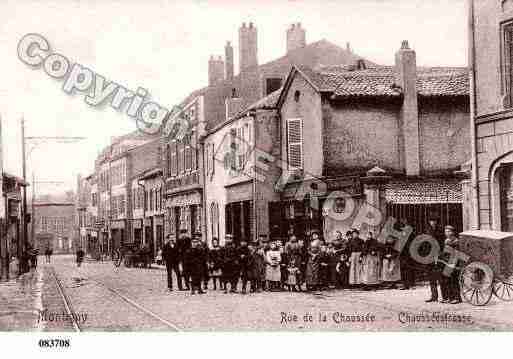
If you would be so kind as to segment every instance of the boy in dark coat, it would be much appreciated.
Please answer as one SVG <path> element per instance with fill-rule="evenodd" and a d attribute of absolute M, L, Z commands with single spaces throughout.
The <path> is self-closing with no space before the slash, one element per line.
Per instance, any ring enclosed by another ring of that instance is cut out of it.
<path fill-rule="evenodd" d="M 197 290 L 199 294 L 205 294 L 201 287 L 201 283 L 204 273 L 204 269 L 206 266 L 206 254 L 199 240 L 196 237 L 192 242 L 191 248 L 187 250 L 184 257 L 184 261 L 187 272 L 191 279 L 191 294 L 194 295 L 196 290 Z"/>
<path fill-rule="evenodd" d="M 237 285 L 240 272 L 239 254 L 237 249 L 233 243 L 233 236 L 227 234 L 225 242 L 225 246 L 222 252 L 222 272 L 225 291 L 226 294 L 228 289 L 227 284 L 230 283 L 230 293 L 237 293 Z"/>
<path fill-rule="evenodd" d="M 223 283 L 221 279 L 222 272 L 221 267 L 222 269 L 222 249 L 219 245 L 218 239 L 213 237 L 212 242 L 212 248 L 208 252 L 208 257 L 209 277 L 212 278 L 213 284 L 213 289 L 217 291 L 217 281 L 219 284 L 219 288 L 223 290 Z"/>
<path fill-rule="evenodd" d="M 239 260 L 240 266 L 240 275 L 242 283 L 242 294 L 246 294 L 247 283 L 250 279 L 251 262 L 250 257 L 250 251 L 246 240 L 242 239 L 239 246 L 238 251 Z"/>

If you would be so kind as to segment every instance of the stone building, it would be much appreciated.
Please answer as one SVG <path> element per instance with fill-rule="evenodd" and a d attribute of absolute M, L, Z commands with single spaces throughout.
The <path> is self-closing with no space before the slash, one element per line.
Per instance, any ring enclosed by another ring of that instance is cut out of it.
<path fill-rule="evenodd" d="M 473 228 L 513 232 L 513 85 L 513 71 L 511 65 L 513 58 L 513 1 L 509 0 L 495 1 L 469 0 L 470 45 L 469 62 L 471 66 L 472 86 L 471 114 L 472 126 L 472 158 L 472 193 L 471 200 L 474 217 Z"/>
<path fill-rule="evenodd" d="M 105 253 L 106 244 L 100 241 L 98 215 L 98 193 L 96 180 L 94 174 L 92 174 L 84 178 L 79 175 L 77 179 L 76 215 L 76 222 L 80 245 L 87 254 L 93 258 L 99 259 L 104 251 Z"/>
<path fill-rule="evenodd" d="M 148 135 L 138 131 L 112 139 L 110 145 L 105 148 L 96 159 L 93 176 L 97 192 L 97 222 L 99 241 L 106 254 L 110 255 L 124 244 L 134 242 L 132 226 L 132 206 L 133 180 L 134 174 L 140 173 L 146 170 L 157 167 L 160 160 L 159 150 L 160 144 L 159 135 Z"/>
<path fill-rule="evenodd" d="M 322 230 L 327 238 L 332 238 L 336 230 L 344 231 L 352 227 L 361 207 L 369 206 L 377 210 L 382 217 L 406 218 L 421 233 L 430 213 L 435 211 L 443 223 L 451 223 L 461 230 L 463 226 L 461 179 L 458 174 L 463 164 L 470 159 L 469 104 L 468 69 L 462 68 L 416 67 L 416 55 L 405 40 L 395 58 L 395 66 L 367 68 L 363 62 L 351 67 L 329 66 L 315 70 L 304 67 L 294 67 L 288 76 L 278 102 L 281 121 L 281 154 L 285 164 L 281 184 L 280 201 L 269 206 L 272 227 L 280 232 L 273 235 L 285 236 L 288 230 L 303 235 L 313 229 Z M 327 215 L 324 200 L 335 191 L 341 192 L 327 205 L 345 219 L 339 220 Z M 379 230 L 377 222 L 367 230 Z M 357 207 L 350 210 L 349 203 Z"/>
<path fill-rule="evenodd" d="M 254 104 L 232 116 L 227 116 L 229 120 L 209 131 L 204 140 L 205 172 L 204 186 L 206 210 L 206 237 L 209 244 L 216 237 L 223 245 L 226 234 L 233 234 L 235 242 L 245 239 L 251 241 L 255 240 L 259 234 L 267 234 L 269 230 L 268 203 L 273 200 L 278 200 L 279 196 L 273 186 L 280 174 L 276 166 L 268 166 L 264 163 L 270 155 L 279 157 L 279 122 L 275 106 L 281 90 L 277 90 Z M 227 99 L 227 111 L 231 112 L 230 105 L 236 104 Z"/>
<path fill-rule="evenodd" d="M 54 254 L 70 254 L 74 252 L 79 241 L 78 233 L 75 230 L 75 203 L 71 202 L 45 201 L 38 201 L 36 200 L 33 205 L 34 211 L 32 220 L 34 226 L 35 239 L 34 247 L 38 249 L 41 254 L 48 248 L 52 249 Z"/>
<path fill-rule="evenodd" d="M 219 130 L 225 131 L 225 123 L 233 120 L 235 116 L 248 109 L 263 98 L 280 89 L 292 66 L 296 64 L 314 67 L 322 65 L 349 65 L 359 62 L 369 67 L 377 66 L 348 49 L 344 49 L 325 40 L 306 44 L 306 30 L 299 24 L 295 24 L 286 31 L 287 53 L 276 59 L 259 65 L 258 56 L 258 38 L 256 25 L 243 23 L 239 30 L 239 73 L 235 75 L 233 57 L 233 47 L 229 41 L 225 47 L 225 59 L 214 56 L 209 61 L 209 86 L 192 92 L 181 104 L 181 109 L 168 120 L 168 124 L 181 117 L 190 116 L 194 124 L 190 127 L 192 136 L 186 136 L 186 141 L 196 141 L 196 149 L 189 149 L 189 143 L 169 138 L 169 131 L 165 131 L 163 138 L 163 151 L 165 162 L 163 169 L 166 185 L 166 233 L 177 234 L 180 228 L 186 229 L 189 234 L 195 231 L 199 231 L 212 237 L 211 228 L 207 230 L 205 216 L 211 216 L 210 209 L 211 203 L 206 203 L 203 191 L 205 170 L 202 158 L 206 150 L 202 146 L 203 137 L 207 134 L 211 135 Z M 238 219 L 239 215 L 232 206 L 229 212 Z M 224 217 L 226 208 L 219 207 L 220 218 Z M 247 213 L 250 203 L 246 202 L 243 212 Z M 220 78 L 222 74 L 221 63 L 225 66 L 224 77 Z M 240 202 L 248 201 L 240 197 Z M 225 232 L 224 228 L 217 234 Z M 220 179 L 223 184 L 225 179 Z"/>
<path fill-rule="evenodd" d="M 203 153 L 201 145 L 201 139 L 205 133 L 205 112 L 203 96 L 199 96 L 184 105 L 182 109 L 176 113 L 169 119 L 168 124 L 178 123 L 181 119 L 185 120 L 186 127 L 174 134 L 173 128 L 165 129 L 162 141 L 164 160 L 165 203 L 166 213 L 165 233 L 176 236 L 184 229 L 190 237 L 197 232 L 204 233 L 203 196 Z"/>

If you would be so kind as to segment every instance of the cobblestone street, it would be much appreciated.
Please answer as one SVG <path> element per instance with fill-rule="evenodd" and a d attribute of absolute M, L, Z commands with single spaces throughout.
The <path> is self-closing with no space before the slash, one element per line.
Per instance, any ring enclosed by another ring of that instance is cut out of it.
<path fill-rule="evenodd" d="M 219 291 L 209 290 L 207 294 L 191 296 L 188 292 L 168 292 L 165 287 L 165 270 L 158 268 L 149 269 L 114 267 L 111 262 L 98 262 L 86 261 L 81 268 L 77 268 L 71 256 L 55 256 L 51 265 L 41 263 L 37 271 L 17 282 L 2 284 L 0 288 L 2 309 L 0 324 L 1 330 L 24 330 L 69 331 L 73 330 L 70 320 L 64 316 L 65 308 L 62 297 L 57 292 L 57 282 L 53 276 L 53 269 L 62 286 L 80 330 L 89 331 L 105 330 L 112 331 L 143 330 L 169 331 L 254 330 L 381 330 L 396 331 L 419 330 L 504 330 L 512 324 L 511 305 L 494 300 L 486 307 L 473 307 L 465 303 L 456 305 L 430 304 L 424 302 L 429 290 L 424 285 L 408 291 L 394 290 L 363 291 L 357 290 L 326 291 L 314 294 L 281 292 L 250 294 L 225 294 Z M 412 322 L 407 315 L 430 314 L 435 312 L 440 312 L 440 317 L 446 314 L 470 317 L 470 322 Z M 360 321 L 349 318 L 342 320 L 343 316 L 359 315 Z M 305 321 L 305 314 L 311 314 L 311 321 Z"/>

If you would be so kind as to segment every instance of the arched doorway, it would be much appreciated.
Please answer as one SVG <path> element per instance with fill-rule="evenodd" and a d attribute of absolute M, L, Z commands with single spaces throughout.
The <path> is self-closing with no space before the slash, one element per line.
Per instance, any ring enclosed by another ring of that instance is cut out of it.
<path fill-rule="evenodd" d="M 498 167 L 496 174 L 498 178 L 499 182 L 499 187 L 500 219 L 500 230 L 507 232 L 513 232 L 513 163 L 509 163 L 507 164 L 503 164 Z"/>

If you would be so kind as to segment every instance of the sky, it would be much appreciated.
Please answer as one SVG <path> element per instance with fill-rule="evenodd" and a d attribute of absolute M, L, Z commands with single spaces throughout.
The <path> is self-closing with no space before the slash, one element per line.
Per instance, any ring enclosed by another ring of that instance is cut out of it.
<path fill-rule="evenodd" d="M 51 49 L 111 80 L 133 90 L 141 87 L 148 90 L 151 100 L 169 108 L 183 100 L 190 92 L 206 85 L 208 80 L 208 60 L 211 55 L 223 55 L 226 41 L 231 41 L 234 47 L 236 74 L 238 70 L 238 29 L 243 22 L 254 22 L 258 31 L 258 59 L 261 64 L 285 54 L 286 30 L 292 23 L 300 22 L 306 30 L 307 43 L 324 39 L 344 47 L 348 41 L 354 52 L 374 62 L 385 65 L 393 65 L 395 52 L 404 39 L 417 51 L 417 64 L 423 66 L 465 66 L 467 62 L 467 13 L 465 0 L 372 0 L 316 1 L 254 0 L 246 1 L 216 0 L 176 1 L 154 0 L 2 0 L 0 4 L 0 114 L 2 122 L 3 157 L 4 171 L 21 176 L 21 142 L 20 119 L 25 118 L 27 136 L 63 136 L 86 137 L 77 143 L 65 144 L 49 141 L 27 144 L 31 152 L 27 163 L 27 178 L 35 176 L 38 194 L 60 192 L 75 188 L 77 174 L 87 175 L 93 172 L 95 159 L 101 149 L 108 145 L 112 136 L 118 136 L 136 130 L 136 124 L 123 111 L 119 112 L 109 107 L 95 108 L 85 104 L 83 93 L 67 94 L 62 90 L 63 81 L 52 78 L 41 69 L 32 69 L 17 58 L 17 44 L 26 33 L 42 34 L 50 42 Z M 57 184 L 43 184 L 51 181 Z"/>

